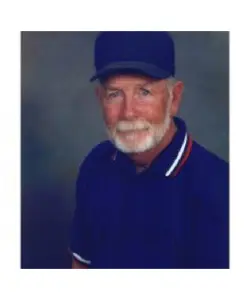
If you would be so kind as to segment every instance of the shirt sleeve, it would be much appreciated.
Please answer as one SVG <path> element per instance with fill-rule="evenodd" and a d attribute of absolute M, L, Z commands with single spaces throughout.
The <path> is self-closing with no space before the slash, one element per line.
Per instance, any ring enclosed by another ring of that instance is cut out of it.
<path fill-rule="evenodd" d="M 73 256 L 79 261 L 88 265 L 92 264 L 91 263 L 91 237 L 89 219 L 89 212 L 87 192 L 87 178 L 88 180 L 87 174 L 86 165 L 83 163 L 79 171 L 76 183 L 76 203 L 72 222 L 71 226 L 70 239 L 70 250 Z"/>

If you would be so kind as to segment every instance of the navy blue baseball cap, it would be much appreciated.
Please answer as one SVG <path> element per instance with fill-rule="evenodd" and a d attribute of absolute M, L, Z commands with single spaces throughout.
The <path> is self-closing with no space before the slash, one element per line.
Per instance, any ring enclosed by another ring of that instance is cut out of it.
<path fill-rule="evenodd" d="M 118 31 L 110 32 L 101 32 L 96 39 L 94 56 L 96 73 L 91 77 L 90 81 L 93 81 L 97 79 L 102 79 L 113 74 L 133 73 L 137 73 L 160 79 L 167 78 L 175 75 L 175 58 L 174 43 L 172 38 L 169 33 L 163 31 L 159 32 L 154 31 L 146 32 L 142 31 L 138 32 L 132 31 Z"/>

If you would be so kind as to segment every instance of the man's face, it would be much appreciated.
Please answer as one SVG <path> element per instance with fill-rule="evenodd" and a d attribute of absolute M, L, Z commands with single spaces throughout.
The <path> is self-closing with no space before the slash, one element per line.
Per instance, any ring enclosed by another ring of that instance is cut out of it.
<path fill-rule="evenodd" d="M 167 87 L 166 80 L 152 80 L 150 77 L 125 75 L 116 75 L 108 79 L 103 85 L 99 93 L 104 116 L 104 120 L 106 124 L 109 136 L 119 150 L 126 153 L 137 153 L 146 151 L 151 149 L 161 142 L 167 131 L 170 123 L 170 113 L 172 96 Z"/>

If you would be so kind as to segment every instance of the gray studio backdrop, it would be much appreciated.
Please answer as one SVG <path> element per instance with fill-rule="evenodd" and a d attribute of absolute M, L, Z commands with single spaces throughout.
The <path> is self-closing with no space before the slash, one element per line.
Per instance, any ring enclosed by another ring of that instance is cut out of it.
<path fill-rule="evenodd" d="M 22 140 L 21 155 L 22 168 L 21 235 L 21 268 L 69 268 L 71 263 L 68 251 L 69 228 L 74 206 L 75 181 L 79 165 L 90 149 L 100 141 L 106 139 L 100 108 L 94 94 L 93 86 L 88 81 L 93 72 L 93 52 L 94 42 L 97 32 L 21 32 L 21 78 L 22 82 L 21 99 L 22 103 L 21 116 L 21 136 Z M 228 161 L 229 75 L 229 32 L 172 32 L 176 45 L 176 64 L 177 72 L 176 77 L 184 81 L 185 88 L 180 116 L 184 118 L 193 137 L 207 148 Z"/>

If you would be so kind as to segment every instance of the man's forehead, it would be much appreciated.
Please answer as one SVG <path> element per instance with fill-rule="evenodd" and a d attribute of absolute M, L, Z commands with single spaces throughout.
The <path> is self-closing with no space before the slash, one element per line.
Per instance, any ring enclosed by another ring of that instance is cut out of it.
<path fill-rule="evenodd" d="M 111 76 L 108 78 L 102 83 L 104 87 L 109 88 L 118 88 L 132 86 L 139 86 L 150 85 L 154 85 L 162 81 L 163 80 L 158 80 L 154 78 L 142 75 L 135 75 L 119 74 L 121 75 L 117 75 Z"/>

